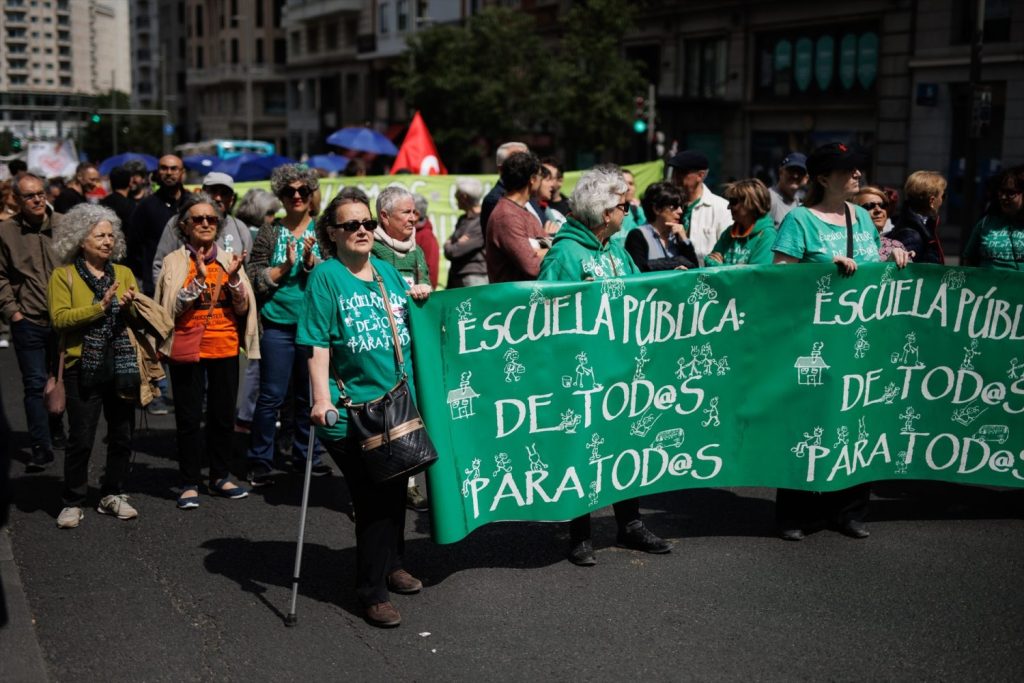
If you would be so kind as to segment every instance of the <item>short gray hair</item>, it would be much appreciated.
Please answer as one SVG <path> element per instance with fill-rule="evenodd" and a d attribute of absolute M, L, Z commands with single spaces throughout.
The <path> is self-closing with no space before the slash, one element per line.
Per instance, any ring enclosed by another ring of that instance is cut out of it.
<path fill-rule="evenodd" d="M 598 227 L 603 221 L 605 211 L 612 208 L 621 201 L 620 196 L 626 193 L 628 188 L 620 170 L 616 167 L 600 166 L 583 173 L 573 191 L 569 201 L 574 216 L 589 228 Z"/>
<path fill-rule="evenodd" d="M 496 163 L 499 168 L 502 166 L 508 157 L 517 152 L 529 152 L 529 146 L 522 142 L 510 141 L 499 146 L 496 152 Z"/>
<path fill-rule="evenodd" d="M 426 219 L 428 214 L 429 207 L 429 203 L 426 197 L 418 193 L 413 195 L 414 197 L 414 203 L 416 211 L 420 214 L 421 219 Z"/>
<path fill-rule="evenodd" d="M 390 185 L 382 190 L 378 195 L 376 202 L 376 209 L 379 220 L 384 212 L 390 216 L 393 212 L 394 206 L 399 200 L 403 200 L 407 198 L 415 200 L 414 195 L 406 189 L 398 185 Z"/>
<path fill-rule="evenodd" d="M 473 200 L 474 204 L 479 204 L 483 193 L 483 186 L 481 182 L 475 178 L 459 177 L 456 183 L 456 191 L 464 195 Z"/>
<path fill-rule="evenodd" d="M 272 211 L 276 213 L 283 207 L 281 201 L 269 191 L 258 188 L 252 188 L 244 195 L 235 212 L 236 217 L 249 226 L 258 227 L 262 226 L 267 213 Z"/>
<path fill-rule="evenodd" d="M 181 241 L 186 244 L 189 242 L 188 236 L 182 227 L 189 216 L 189 209 L 199 204 L 206 204 L 210 206 L 219 219 L 215 239 L 219 238 L 223 229 L 224 221 L 224 217 L 219 207 L 219 204 L 214 201 L 211 196 L 204 192 L 198 192 L 194 193 L 187 193 L 180 207 L 175 224 L 175 228 Z"/>
<path fill-rule="evenodd" d="M 114 211 L 102 205 L 87 203 L 82 203 L 73 207 L 65 214 L 56 232 L 53 248 L 59 262 L 64 265 L 72 264 L 79 255 L 83 241 L 100 222 L 106 221 L 111 224 L 114 237 L 114 245 L 111 257 L 111 261 L 119 261 L 124 258 L 126 251 L 125 239 L 121 229 L 121 222 Z"/>
<path fill-rule="evenodd" d="M 271 176 L 271 189 L 274 195 L 278 197 L 284 188 L 297 181 L 303 182 L 312 192 L 319 188 L 319 176 L 316 171 L 304 164 L 285 164 L 274 169 Z"/>

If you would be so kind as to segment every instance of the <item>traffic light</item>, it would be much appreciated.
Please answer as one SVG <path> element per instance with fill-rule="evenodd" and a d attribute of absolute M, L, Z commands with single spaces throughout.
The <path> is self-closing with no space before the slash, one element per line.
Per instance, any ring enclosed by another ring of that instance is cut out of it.
<path fill-rule="evenodd" d="M 97 112 L 93 112 L 91 116 L 91 122 L 95 124 L 99 124 L 100 123 L 102 119 L 101 115 Z"/>
<path fill-rule="evenodd" d="M 11 141 L 11 145 L 14 150 L 22 150 L 22 140 L 18 137 L 13 137 Z"/>
<path fill-rule="evenodd" d="M 647 118 L 646 100 L 642 97 L 637 97 L 635 101 L 635 112 L 633 126 L 634 133 L 641 134 L 646 133 L 648 127 Z"/>

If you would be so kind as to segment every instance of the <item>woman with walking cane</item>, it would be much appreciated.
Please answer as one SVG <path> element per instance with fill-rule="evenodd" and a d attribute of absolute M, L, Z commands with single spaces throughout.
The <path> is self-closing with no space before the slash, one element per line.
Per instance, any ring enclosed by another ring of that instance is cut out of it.
<path fill-rule="evenodd" d="M 333 199 L 317 223 L 316 232 L 324 262 L 310 274 L 306 290 L 305 314 L 299 318 L 297 344 L 312 347 L 309 369 L 313 401 L 311 416 L 322 442 L 343 473 L 352 497 L 356 519 L 356 593 L 370 625 L 391 628 L 400 624 L 401 616 L 389 599 L 389 593 L 414 594 L 422 590 L 422 583 L 403 568 L 407 475 L 377 483 L 369 471 L 354 440 L 349 438 L 346 410 L 339 410 L 342 388 L 350 400 L 357 403 L 378 399 L 396 385 L 396 377 L 404 374 L 411 381 L 410 336 L 407 324 L 407 295 L 416 300 L 425 300 L 431 291 L 429 285 L 408 285 L 395 268 L 371 255 L 377 223 L 372 219 L 368 197 L 357 188 L 345 188 Z M 330 411 L 339 411 L 340 419 L 331 427 L 325 426 Z M 398 365 L 393 339 L 399 340 L 402 364 Z"/>

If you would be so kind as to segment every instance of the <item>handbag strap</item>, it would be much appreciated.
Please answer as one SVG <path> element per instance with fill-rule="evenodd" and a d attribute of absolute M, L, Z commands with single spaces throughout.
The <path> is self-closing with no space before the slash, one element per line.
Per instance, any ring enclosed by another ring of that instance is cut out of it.
<path fill-rule="evenodd" d="M 844 209 L 847 232 L 847 243 L 846 254 L 847 258 L 853 258 L 853 232 L 850 209 L 849 208 L 849 203 L 844 201 Z"/>
<path fill-rule="evenodd" d="M 63 373 L 66 350 L 66 337 L 63 331 L 60 336 L 59 348 L 60 348 L 56 378 L 59 382 L 63 380 Z M 66 270 L 67 281 L 69 293 L 69 297 L 71 296 L 73 284 L 72 279 L 71 266 L 67 266 L 65 270 Z"/>

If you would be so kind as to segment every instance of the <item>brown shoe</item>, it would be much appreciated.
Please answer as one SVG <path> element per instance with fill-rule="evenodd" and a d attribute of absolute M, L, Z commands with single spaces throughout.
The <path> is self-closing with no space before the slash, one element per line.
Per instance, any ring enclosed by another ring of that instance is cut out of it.
<path fill-rule="evenodd" d="M 391 592 L 406 595 L 415 594 L 421 591 L 423 587 L 422 582 L 403 569 L 398 569 L 391 573 L 387 579 L 387 586 Z"/>
<path fill-rule="evenodd" d="M 371 605 L 365 608 L 365 617 L 368 623 L 374 626 L 382 628 L 388 628 L 397 627 L 401 622 L 401 616 L 397 609 L 389 602 L 384 602 Z"/>

